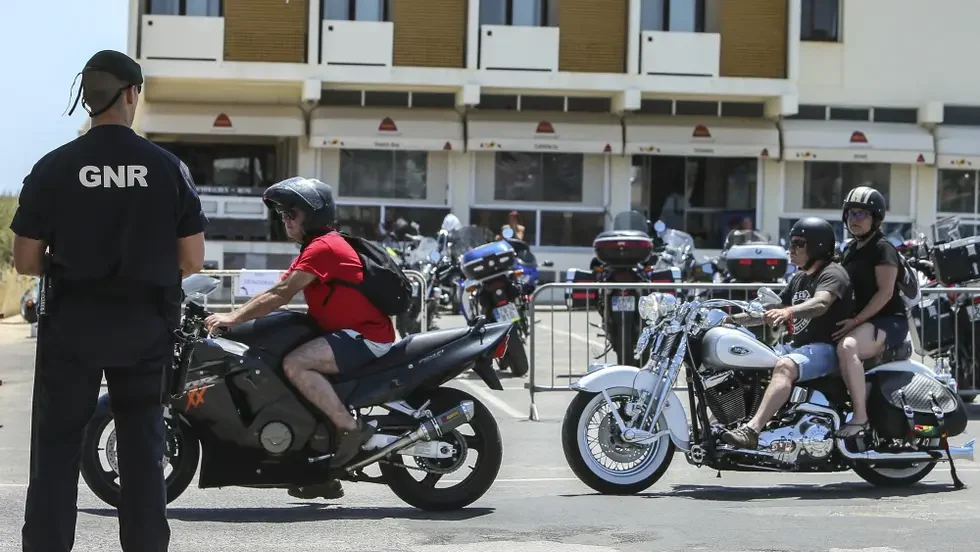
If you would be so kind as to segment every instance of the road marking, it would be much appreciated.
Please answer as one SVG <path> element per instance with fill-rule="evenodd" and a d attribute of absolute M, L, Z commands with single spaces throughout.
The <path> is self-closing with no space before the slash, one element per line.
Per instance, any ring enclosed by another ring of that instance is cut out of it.
<path fill-rule="evenodd" d="M 494 395 L 492 391 L 488 391 L 477 385 L 467 380 L 458 380 L 460 384 L 468 388 L 472 393 L 476 395 L 481 399 L 503 411 L 507 415 L 516 419 L 525 420 L 526 416 L 509 405 Z"/>

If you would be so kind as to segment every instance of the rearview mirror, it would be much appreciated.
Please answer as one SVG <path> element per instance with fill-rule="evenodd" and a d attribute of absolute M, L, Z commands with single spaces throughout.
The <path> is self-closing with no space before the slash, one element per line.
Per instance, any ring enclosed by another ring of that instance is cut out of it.
<path fill-rule="evenodd" d="M 763 287 L 758 289 L 758 298 L 762 305 L 768 306 L 782 305 L 782 299 L 772 290 L 766 287 Z"/>
<path fill-rule="evenodd" d="M 654 229 L 659 233 L 660 233 L 664 232 L 667 228 L 665 224 L 662 220 L 658 220 L 654 225 Z"/>
<path fill-rule="evenodd" d="M 509 226 L 504 228 L 503 227 L 501 234 L 505 239 L 509 239 L 513 238 L 515 234 L 514 230 L 510 227 Z"/>

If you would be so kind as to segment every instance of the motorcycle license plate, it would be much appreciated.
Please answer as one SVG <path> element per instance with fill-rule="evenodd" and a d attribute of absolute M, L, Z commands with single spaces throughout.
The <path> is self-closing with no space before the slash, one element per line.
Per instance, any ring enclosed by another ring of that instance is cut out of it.
<path fill-rule="evenodd" d="M 632 312 L 636 310 L 636 296 L 612 296 L 612 312 Z"/>
<path fill-rule="evenodd" d="M 510 303 L 509 303 L 494 309 L 494 316 L 497 321 L 515 321 L 519 320 L 519 314 L 516 306 Z"/>

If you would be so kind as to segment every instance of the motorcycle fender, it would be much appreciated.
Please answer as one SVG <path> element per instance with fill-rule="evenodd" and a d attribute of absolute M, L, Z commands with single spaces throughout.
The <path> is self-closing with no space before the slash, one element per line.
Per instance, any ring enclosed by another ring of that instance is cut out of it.
<path fill-rule="evenodd" d="M 570 385 L 571 390 L 593 393 L 599 393 L 605 390 L 616 388 L 627 388 L 652 390 L 655 383 L 655 377 L 648 371 L 629 366 L 622 365 L 606 367 L 592 372 Z M 690 428 L 687 417 L 679 398 L 674 392 L 670 391 L 667 395 L 667 399 L 662 414 L 670 432 L 671 439 L 676 447 L 683 451 L 690 451 Z"/>
<path fill-rule="evenodd" d="M 880 365 L 866 372 L 866 376 L 880 372 L 909 372 L 921 374 L 928 377 L 937 378 L 936 372 L 924 364 L 909 359 L 900 361 L 892 362 Z"/>

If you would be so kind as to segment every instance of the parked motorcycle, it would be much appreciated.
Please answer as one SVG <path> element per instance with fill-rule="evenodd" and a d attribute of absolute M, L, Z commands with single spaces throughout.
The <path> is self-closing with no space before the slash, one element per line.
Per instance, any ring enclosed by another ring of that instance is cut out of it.
<path fill-rule="evenodd" d="M 333 456 L 336 441 L 331 422 L 297 392 L 283 373 L 281 361 L 289 351 L 323 333 L 305 313 L 280 311 L 233 328 L 219 337 L 206 335 L 203 324 L 209 313 L 199 302 L 218 287 L 218 280 L 204 276 L 184 284 L 190 296 L 184 307 L 175 349 L 169 406 L 165 410 L 167 437 L 165 467 L 168 502 L 175 500 L 189 486 L 201 461 L 199 488 L 227 487 L 292 488 L 337 479 L 385 484 L 406 503 L 424 510 L 450 510 L 465 507 L 480 498 L 493 484 L 502 460 L 502 444 L 497 424 L 488 409 L 472 395 L 443 385 L 470 368 L 492 389 L 503 390 L 491 364 L 506 351 L 512 322 L 492 323 L 480 317 L 473 326 L 412 335 L 396 343 L 389 353 L 352 374 L 329 377 L 338 396 L 358 418 L 363 418 L 377 430 L 355 458 L 343 467 L 331 468 L 326 461 Z M 110 506 L 119 506 L 118 462 L 108 394 L 103 394 L 85 432 L 80 470 L 89 488 Z M 473 450 L 478 453 L 475 463 L 459 472 L 461 481 L 447 488 L 434 488 L 436 481 L 461 469 Z M 364 469 L 378 463 L 381 477 L 366 476 Z M 426 475 L 420 482 L 411 475 L 419 471 Z"/>
<path fill-rule="evenodd" d="M 649 348 L 650 360 L 641 368 L 629 366 L 593 365 L 586 376 L 570 386 L 577 394 L 568 407 L 562 424 L 562 442 L 566 460 L 578 478 L 593 489 L 605 494 L 633 494 L 650 487 L 665 474 L 677 449 L 683 451 L 690 464 L 728 471 L 835 472 L 851 470 L 871 484 L 883 486 L 906 486 L 917 482 L 931 472 L 938 462 L 956 459 L 974 460 L 974 439 L 959 447 L 949 447 L 946 438 L 962 434 L 969 421 L 964 403 L 953 391 L 948 374 L 941 375 L 910 358 L 910 345 L 889 351 L 878 362 L 866 364 L 869 390 L 868 410 L 873 429 L 855 441 L 834 437 L 850 414 L 849 397 L 842 379 L 836 375 L 797 384 L 787 402 L 760 433 L 758 450 L 737 449 L 722 442 L 719 435 L 747 420 L 757 409 L 779 355 L 745 328 L 728 323 L 728 316 L 720 307 L 733 306 L 760 317 L 766 306 L 782 302 L 772 290 L 763 287 L 752 303 L 722 299 L 678 301 L 670 295 L 655 293 L 643 298 L 639 310 L 647 324 L 636 344 L 636 353 Z M 683 367 L 686 374 L 691 424 L 673 388 Z"/>
<path fill-rule="evenodd" d="M 455 252 L 460 253 L 459 268 L 465 280 L 461 283 L 463 314 L 470 324 L 482 315 L 493 321 L 510 321 L 514 323 L 507 352 L 497 361 L 501 370 L 510 370 L 515 377 L 525 376 L 529 369 L 529 363 L 525 346 L 531 329 L 527 316 L 528 298 L 523 283 L 518 280 L 523 270 L 517 267 L 517 253 L 506 240 L 493 240 L 490 231 L 474 226 L 470 226 L 458 230 L 454 242 Z"/>
<path fill-rule="evenodd" d="M 405 251 L 402 258 L 401 269 L 406 270 L 413 270 L 421 273 L 424 280 L 424 287 L 414 279 L 410 279 L 413 297 L 412 305 L 409 310 L 395 317 L 396 328 L 402 337 L 421 332 L 421 303 L 425 300 L 426 308 L 426 330 L 436 329 L 435 321 L 439 313 L 439 307 L 443 290 L 438 284 L 437 273 L 442 257 L 437 239 L 426 237 L 421 237 L 414 241 L 411 249 Z M 424 298 L 419 298 L 424 292 Z"/>
<path fill-rule="evenodd" d="M 785 283 L 787 275 L 795 271 L 795 267 L 789 264 L 789 254 L 783 245 L 772 244 L 769 235 L 756 230 L 732 230 L 727 235 L 720 255 L 716 258 L 708 261 L 708 266 L 703 267 L 705 272 L 712 272 L 712 282 L 720 284 L 731 283 Z M 757 326 L 749 329 L 760 339 L 770 345 L 774 345 L 783 341 L 786 333 L 766 326 Z M 707 294 L 707 298 L 724 298 L 748 302 L 750 291 L 736 291 L 714 291 Z"/>
<path fill-rule="evenodd" d="M 28 324 L 35 324 L 38 320 L 36 305 L 39 294 L 40 278 L 35 278 L 28 289 L 23 294 L 20 303 L 20 313 L 22 317 Z"/>
<path fill-rule="evenodd" d="M 649 224 L 645 216 L 637 211 L 620 212 L 613 220 L 613 230 L 600 233 L 593 242 L 595 255 L 591 267 L 596 283 L 680 282 L 682 272 L 676 267 L 657 265 L 655 238 L 650 235 Z M 595 305 L 600 315 L 605 336 L 608 345 L 602 356 L 611 350 L 615 353 L 619 363 L 624 364 L 631 362 L 634 344 L 642 329 L 642 323 L 637 312 L 637 301 L 641 291 L 634 289 L 622 289 L 600 292 L 596 298 Z M 656 221 L 654 231 L 661 250 L 663 241 L 658 236 L 667 229 L 662 221 Z"/>

